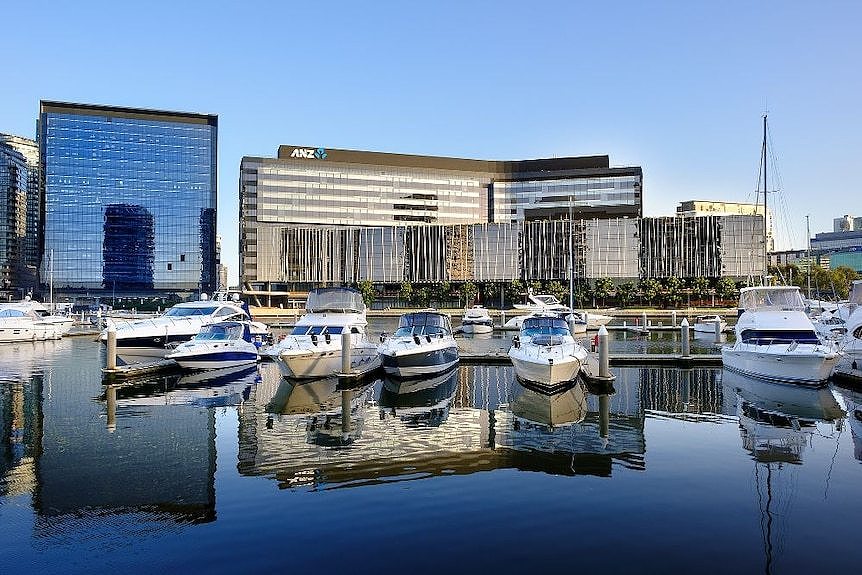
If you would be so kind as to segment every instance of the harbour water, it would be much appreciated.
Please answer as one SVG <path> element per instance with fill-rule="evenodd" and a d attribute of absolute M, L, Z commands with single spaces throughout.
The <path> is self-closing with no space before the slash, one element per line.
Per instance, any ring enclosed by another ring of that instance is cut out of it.
<path fill-rule="evenodd" d="M 509 365 L 462 365 L 444 376 L 414 381 L 374 380 L 347 389 L 331 379 L 299 384 L 283 379 L 274 363 L 212 377 L 162 375 L 134 385 L 105 387 L 100 372 L 105 352 L 89 338 L 0 346 L 0 564 L 3 572 L 77 573 L 90 572 L 145 573 L 182 570 L 216 573 L 328 571 L 354 573 L 522 572 L 526 569 L 570 570 L 806 573 L 853 570 L 862 499 L 862 392 L 836 387 L 811 390 L 758 382 L 714 369 L 616 368 L 615 393 L 602 395 L 580 382 L 554 397 L 521 386 Z M 670 352 L 678 348 L 677 334 L 628 337 L 616 333 L 611 352 Z M 506 347 L 506 338 L 494 337 L 461 342 L 479 349 Z M 695 340 L 693 353 L 716 353 L 717 346 L 709 339 Z M 389 325 L 371 325 L 372 334 Z"/>

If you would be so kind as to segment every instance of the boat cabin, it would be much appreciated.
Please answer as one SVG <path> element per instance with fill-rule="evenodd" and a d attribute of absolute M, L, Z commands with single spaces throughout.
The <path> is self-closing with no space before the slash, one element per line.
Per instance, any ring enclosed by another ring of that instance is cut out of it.
<path fill-rule="evenodd" d="M 253 342 L 248 324 L 244 323 L 243 322 L 220 322 L 203 326 L 195 338 L 195 340 L 202 341 L 243 340 L 249 342 Z"/>
<path fill-rule="evenodd" d="M 309 291 L 306 302 L 306 312 L 311 313 L 364 313 L 366 309 L 361 293 L 351 288 L 319 288 Z"/>
<path fill-rule="evenodd" d="M 424 335 L 442 337 L 451 334 L 452 330 L 448 316 L 442 313 L 425 311 L 427 312 L 419 312 L 409 313 L 402 315 L 399 322 L 399 326 L 394 335 L 396 337 L 405 337 L 417 335 Z"/>
<path fill-rule="evenodd" d="M 745 311 L 805 311 L 805 305 L 798 287 L 786 286 L 762 287 L 755 287 L 743 288 L 740 293 L 740 297 L 738 306 L 740 314 Z"/>

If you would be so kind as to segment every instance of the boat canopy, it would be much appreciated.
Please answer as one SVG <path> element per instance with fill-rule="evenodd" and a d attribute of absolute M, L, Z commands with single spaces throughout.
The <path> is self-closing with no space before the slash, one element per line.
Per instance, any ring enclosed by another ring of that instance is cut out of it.
<path fill-rule="evenodd" d="M 310 291 L 307 298 L 306 309 L 309 313 L 322 313 L 326 312 L 339 313 L 363 313 L 366 309 L 362 296 L 358 291 L 350 288 L 318 288 Z"/>
<path fill-rule="evenodd" d="M 754 287 L 741 289 L 739 304 L 739 310 L 765 310 L 804 311 L 805 306 L 798 287 Z"/>
<path fill-rule="evenodd" d="M 538 335 L 569 335 L 569 330 L 567 324 L 563 319 L 556 317 L 531 317 L 524 320 L 522 327 L 522 335 L 527 336 L 534 337 Z"/>
<path fill-rule="evenodd" d="M 402 315 L 399 321 L 399 326 L 396 335 L 447 335 L 451 333 L 451 329 L 448 317 L 444 314 L 436 312 L 415 312 Z"/>
<path fill-rule="evenodd" d="M 219 322 L 212 324 L 203 326 L 195 338 L 197 340 L 233 340 L 242 339 L 251 343 L 251 336 L 248 324 L 237 322 Z"/>

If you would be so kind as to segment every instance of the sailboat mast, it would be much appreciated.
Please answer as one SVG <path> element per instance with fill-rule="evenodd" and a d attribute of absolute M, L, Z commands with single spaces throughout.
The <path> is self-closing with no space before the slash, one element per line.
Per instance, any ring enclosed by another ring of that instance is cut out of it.
<path fill-rule="evenodd" d="M 568 263 L 569 281 L 569 309 L 574 310 L 573 299 L 573 256 L 572 233 L 573 222 L 572 221 L 573 214 L 572 213 L 572 199 L 570 194 L 569 198 L 568 231 L 568 243 L 569 259 Z"/>
<path fill-rule="evenodd" d="M 760 154 L 763 158 L 763 285 L 766 285 L 766 276 L 769 275 L 769 229 L 767 225 L 767 220 L 769 212 L 766 209 L 766 196 L 767 192 L 766 181 L 766 114 L 763 114 L 763 147 Z"/>
<path fill-rule="evenodd" d="M 807 245 L 807 276 L 808 274 L 807 283 L 807 296 L 810 301 L 811 299 L 811 274 L 812 270 L 811 261 L 811 253 L 810 230 L 810 224 L 809 219 L 810 215 L 806 215 L 806 223 Z"/>

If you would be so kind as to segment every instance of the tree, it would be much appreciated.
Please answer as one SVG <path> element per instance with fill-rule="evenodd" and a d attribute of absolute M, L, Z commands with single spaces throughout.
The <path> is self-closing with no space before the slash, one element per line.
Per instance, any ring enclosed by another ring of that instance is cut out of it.
<path fill-rule="evenodd" d="M 414 303 L 420 307 L 428 307 L 431 296 L 431 290 L 427 287 L 423 287 L 415 292 L 414 293 Z"/>
<path fill-rule="evenodd" d="M 605 304 L 605 299 L 610 296 L 614 286 L 613 281 L 609 278 L 599 278 L 595 280 L 594 289 L 594 296 L 600 300 L 601 300 L 603 307 Z"/>
<path fill-rule="evenodd" d="M 372 282 L 368 280 L 362 280 L 358 285 L 358 289 L 362 296 L 364 302 L 367 308 L 371 308 L 372 305 L 376 297 L 376 292 L 374 286 Z"/>
<path fill-rule="evenodd" d="M 664 284 L 662 287 L 662 294 L 667 305 L 676 307 L 682 299 L 684 282 L 679 277 L 673 276 L 664 279 Z"/>
<path fill-rule="evenodd" d="M 407 281 L 403 281 L 400 285 L 399 294 L 399 298 L 402 302 L 406 303 L 410 303 L 413 298 L 413 287 L 411 283 Z"/>
<path fill-rule="evenodd" d="M 451 288 L 451 284 L 447 280 L 435 285 L 431 292 L 431 297 L 438 303 L 438 307 L 443 307 L 443 302 L 450 297 Z"/>
<path fill-rule="evenodd" d="M 709 294 L 709 280 L 705 277 L 696 277 L 691 280 L 691 294 L 697 300 L 704 300 Z"/>
<path fill-rule="evenodd" d="M 632 282 L 625 282 L 616 287 L 616 294 L 620 305 L 624 307 L 628 305 L 632 300 L 637 286 Z"/>
<path fill-rule="evenodd" d="M 567 301 L 568 297 L 568 290 L 558 281 L 551 281 L 546 285 L 545 289 L 546 293 L 552 295 L 561 301 Z"/>
<path fill-rule="evenodd" d="M 524 285 L 519 279 L 515 279 L 505 286 L 506 298 L 509 302 L 518 301 L 522 298 L 524 291 Z"/>
<path fill-rule="evenodd" d="M 461 287 L 461 295 L 463 298 L 465 307 L 469 307 L 475 300 L 476 295 L 478 291 L 475 284 L 469 281 L 464 283 Z"/>
<path fill-rule="evenodd" d="M 732 278 L 728 277 L 721 277 L 716 284 L 716 290 L 719 297 L 725 300 L 737 299 L 738 291 L 736 284 Z"/>
<path fill-rule="evenodd" d="M 649 278 L 641 281 L 638 287 L 644 302 L 651 305 L 660 292 L 660 284 L 655 278 Z"/>

